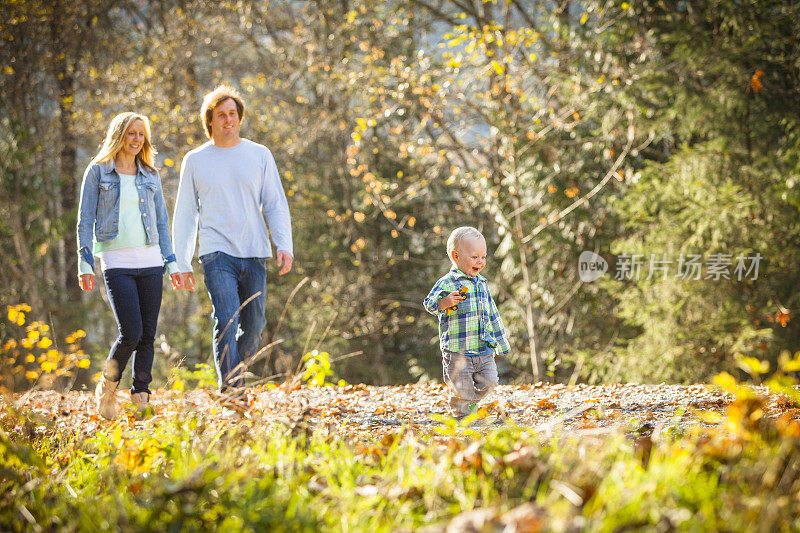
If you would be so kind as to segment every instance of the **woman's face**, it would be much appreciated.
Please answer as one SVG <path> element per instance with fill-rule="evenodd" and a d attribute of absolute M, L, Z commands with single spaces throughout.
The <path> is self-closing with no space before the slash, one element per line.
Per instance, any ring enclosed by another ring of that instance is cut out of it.
<path fill-rule="evenodd" d="M 125 134 L 123 140 L 123 144 L 120 152 L 130 157 L 134 157 L 141 151 L 146 139 L 146 132 L 143 120 L 137 119 L 132 122 Z"/>

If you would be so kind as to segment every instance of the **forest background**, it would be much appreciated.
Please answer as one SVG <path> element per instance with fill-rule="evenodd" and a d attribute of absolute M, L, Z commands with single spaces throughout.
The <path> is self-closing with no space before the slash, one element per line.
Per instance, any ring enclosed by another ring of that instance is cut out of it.
<path fill-rule="evenodd" d="M 583 1 L 463 0 L 243 1 L 141 0 L 3 1 L 0 13 L 0 297 L 4 305 L 28 303 L 32 315 L 63 334 L 81 328 L 88 333 L 83 345 L 93 362 L 75 384 L 89 384 L 117 330 L 102 289 L 83 295 L 77 285 L 75 222 L 80 180 L 113 115 L 129 109 L 149 115 L 167 204 L 171 215 L 183 154 L 205 141 L 198 114 L 202 95 L 223 81 L 239 87 L 247 103 L 242 135 L 268 146 L 276 157 L 293 216 L 296 269 L 279 279 L 273 266 L 268 279 L 268 324 L 263 343 L 278 342 L 255 372 L 267 377 L 296 367 L 305 351 L 317 347 L 331 354 L 336 375 L 349 381 L 382 384 L 441 378 L 436 321 L 421 308 L 422 298 L 449 266 L 444 249 L 448 232 L 457 225 L 476 225 L 488 238 L 487 276 L 514 345 L 503 367 L 506 380 L 698 382 L 735 367 L 737 353 L 774 362 L 782 350 L 798 350 L 798 281 L 800 184 L 800 5 L 790 1 Z M 170 368 L 211 362 L 210 304 L 202 284 L 196 293 L 165 291 L 157 339 L 156 381 L 163 380 Z M 582 251 L 593 251 L 609 262 L 609 273 L 592 283 L 579 280 L 578 259 Z M 702 279 L 677 278 L 680 257 L 702 256 Z M 734 271 L 738 257 L 760 256 L 759 272 L 739 279 Z M 640 275 L 614 276 L 635 253 L 643 259 Z M 15 389 L 27 385 L 26 367 L 7 361 Z M 11 315 L 3 314 L 0 335 L 12 339 Z M 728 277 L 709 275 L 710 265 L 727 262 Z M 667 262 L 649 276 L 650 257 Z"/>

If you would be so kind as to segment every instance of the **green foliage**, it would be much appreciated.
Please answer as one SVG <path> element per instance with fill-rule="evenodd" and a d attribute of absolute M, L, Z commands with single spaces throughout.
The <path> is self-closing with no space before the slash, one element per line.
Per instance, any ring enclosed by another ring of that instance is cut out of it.
<path fill-rule="evenodd" d="M 333 385 L 325 380 L 334 375 L 331 366 L 330 355 L 326 352 L 321 352 L 315 349 L 305 354 L 302 358 L 303 366 L 302 381 L 308 385 L 314 387 Z M 344 383 L 340 381 L 340 385 Z"/>
<path fill-rule="evenodd" d="M 214 389 L 218 386 L 217 381 L 217 374 L 215 368 L 205 363 L 199 363 L 195 365 L 193 370 L 179 366 L 173 367 L 170 371 L 170 388 L 177 390 L 185 390 L 195 388 Z"/>
<path fill-rule="evenodd" d="M 486 274 L 515 346 L 507 359 L 511 379 L 528 380 L 534 372 L 557 379 L 620 380 L 698 380 L 735 367 L 736 352 L 771 361 L 800 341 L 800 322 L 790 319 L 797 302 L 798 229 L 795 223 L 800 202 L 800 126 L 789 109 L 797 108 L 798 5 L 764 0 L 743 5 L 717 0 L 696 5 L 589 1 L 581 3 L 354 1 L 224 3 L 160 0 L 143 10 L 110 10 L 99 0 L 7 2 L 2 6 L 0 61 L 0 230 L 2 253 L 0 293 L 7 301 L 25 301 L 47 313 L 59 330 L 87 329 L 86 349 L 98 364 L 106 355 L 115 330 L 112 315 L 97 294 L 81 299 L 76 295 L 74 233 L 76 195 L 83 168 L 98 146 L 111 116 L 126 109 L 149 115 L 167 204 L 173 207 L 183 154 L 205 141 L 197 112 L 203 93 L 222 81 L 238 86 L 248 104 L 242 135 L 267 145 L 275 155 L 290 205 L 298 257 L 292 274 L 269 279 L 267 342 L 278 341 L 261 375 L 274 377 L 299 366 L 305 338 L 323 330 L 330 353 L 364 353 L 335 363 L 337 373 L 352 382 L 397 383 L 440 376 L 434 320 L 421 309 L 420 300 L 448 266 L 443 245 L 450 228 L 471 223 L 486 233 L 490 254 Z M 762 252 L 770 275 L 753 283 L 579 283 L 576 259 L 584 249 L 601 253 Z M 211 351 L 210 303 L 202 288 L 193 296 L 165 291 L 154 377 L 163 382 L 174 362 L 205 363 Z M 310 279 L 294 296 L 280 325 L 277 319 L 296 285 Z"/>

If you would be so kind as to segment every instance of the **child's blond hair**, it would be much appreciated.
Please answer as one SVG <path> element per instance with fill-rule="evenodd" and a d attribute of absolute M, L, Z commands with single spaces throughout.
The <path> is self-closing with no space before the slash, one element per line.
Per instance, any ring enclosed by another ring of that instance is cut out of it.
<path fill-rule="evenodd" d="M 478 229 L 468 226 L 460 227 L 453 230 L 447 240 L 447 252 L 448 258 L 452 261 L 452 251 L 460 249 L 461 244 L 465 241 L 473 239 L 481 239 L 485 241 L 484 237 Z"/>

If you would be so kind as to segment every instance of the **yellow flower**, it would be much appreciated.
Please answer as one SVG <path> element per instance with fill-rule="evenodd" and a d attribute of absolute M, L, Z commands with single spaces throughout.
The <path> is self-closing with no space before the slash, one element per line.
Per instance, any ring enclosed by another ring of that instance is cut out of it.
<path fill-rule="evenodd" d="M 28 363 L 32 363 L 35 361 L 35 357 L 32 353 L 28 353 L 25 359 L 25 362 Z"/>
<path fill-rule="evenodd" d="M 80 329 L 73 333 L 74 337 L 78 339 L 86 337 L 86 333 L 84 330 Z"/>
<path fill-rule="evenodd" d="M 21 326 L 25 324 L 25 314 L 21 312 L 16 316 L 16 325 Z"/>
<path fill-rule="evenodd" d="M 38 373 L 34 371 L 31 370 L 26 372 L 25 376 L 29 381 L 33 381 L 37 379 L 38 377 Z"/>
<path fill-rule="evenodd" d="M 28 338 L 32 340 L 35 340 L 39 338 L 40 336 L 40 332 L 36 330 L 33 330 L 28 332 Z"/>
<path fill-rule="evenodd" d="M 76 366 L 80 368 L 86 369 L 89 368 L 90 364 L 90 360 L 88 359 L 82 359 L 77 361 Z"/>
<path fill-rule="evenodd" d="M 61 354 L 56 350 L 52 349 L 47 351 L 47 359 L 53 362 L 56 363 L 62 359 Z"/>
<path fill-rule="evenodd" d="M 35 345 L 33 339 L 28 338 L 20 339 L 20 343 L 22 347 L 27 348 L 31 348 Z"/>
<path fill-rule="evenodd" d="M 72 344 L 75 342 L 75 338 L 71 335 L 70 335 L 66 337 L 65 340 L 68 344 Z"/>
<path fill-rule="evenodd" d="M 8 320 L 13 323 L 15 323 L 17 319 L 19 312 L 17 308 L 11 306 L 7 306 L 8 312 Z"/>
<path fill-rule="evenodd" d="M 49 348 L 52 344 L 52 340 L 48 338 L 44 337 L 37 343 L 37 347 L 44 349 L 45 349 Z"/>
<path fill-rule="evenodd" d="M 56 365 L 50 361 L 44 361 L 41 365 L 41 367 L 42 371 L 46 372 L 50 372 L 56 368 Z"/>

